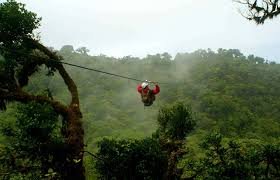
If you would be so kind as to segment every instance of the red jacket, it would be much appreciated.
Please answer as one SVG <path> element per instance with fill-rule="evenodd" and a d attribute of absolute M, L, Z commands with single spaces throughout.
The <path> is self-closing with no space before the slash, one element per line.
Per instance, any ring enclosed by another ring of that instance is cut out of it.
<path fill-rule="evenodd" d="M 156 87 L 152 90 L 154 94 L 158 94 L 160 91 L 160 87 L 157 85 L 154 86 Z M 140 83 L 137 87 L 138 92 L 141 93 L 142 93 L 142 88 Z M 145 93 L 147 93 L 149 89 L 148 85 L 143 91 Z"/>

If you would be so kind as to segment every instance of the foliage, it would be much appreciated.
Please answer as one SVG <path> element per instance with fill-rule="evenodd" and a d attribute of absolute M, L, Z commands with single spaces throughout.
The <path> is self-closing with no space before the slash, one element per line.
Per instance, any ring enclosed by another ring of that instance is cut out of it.
<path fill-rule="evenodd" d="M 177 168 L 177 163 L 184 153 L 183 148 L 183 141 L 187 133 L 194 129 L 195 122 L 192 118 L 190 108 L 188 108 L 182 103 L 177 103 L 172 106 L 160 109 L 158 117 L 159 128 L 156 134 L 154 134 L 154 139 L 147 138 L 140 140 L 136 140 L 132 141 L 124 140 L 119 141 L 115 140 L 103 139 L 99 144 L 98 158 L 96 165 L 97 171 L 101 174 L 103 178 L 110 179 L 114 178 L 119 179 L 172 179 L 181 177 L 181 172 Z"/>
<path fill-rule="evenodd" d="M 26 105 L 17 105 L 15 119 L 16 117 L 14 124 L 7 122 L 1 125 L 1 133 L 6 139 L 4 146 L 0 153 L 0 159 L 2 166 L 0 166 L 1 171 L 7 173 L 4 179 L 7 178 L 13 178 L 20 175 L 26 178 L 32 176 L 33 178 L 41 178 L 50 175 L 49 172 L 52 171 L 52 174 L 57 178 L 60 176 L 58 172 L 63 165 L 62 161 L 64 154 L 63 149 L 64 145 L 64 141 L 59 132 L 59 127 L 58 116 L 48 104 L 40 104 L 33 102 Z"/>
<path fill-rule="evenodd" d="M 1 41 L 8 42 L 14 44 L 16 43 L 12 41 L 17 41 L 21 39 L 26 37 L 30 37 L 30 38 L 34 35 L 33 32 L 34 29 L 38 28 L 40 20 L 35 13 L 29 11 L 25 9 L 25 5 L 21 3 L 19 3 L 13 0 L 7 0 L 7 1 L 0 4 L 0 34 L 5 34 L 5 36 L 1 36 Z M 20 45 L 19 41 L 17 45 Z"/>
<path fill-rule="evenodd" d="M 34 37 L 33 30 L 39 26 L 40 17 L 38 19 L 36 14 L 26 10 L 24 5 L 13 0 L 9 0 L 0 4 L 0 53 L 3 57 L 3 61 L 0 65 L 0 76 L 1 80 L 0 87 L 4 89 L 15 89 L 18 82 L 22 85 L 26 85 L 26 73 L 31 74 L 37 71 L 37 67 L 30 64 L 28 70 L 25 66 L 27 65 L 27 58 L 25 53 L 30 53 L 30 46 L 24 39 Z M 5 101 L 1 100 L 1 109 L 5 109 Z M 13 52 L 17 49 L 17 53 Z"/>
<path fill-rule="evenodd" d="M 166 152 L 168 157 L 168 167 L 166 175 L 166 179 L 180 179 L 182 175 L 182 169 L 177 167 L 180 160 L 186 152 L 184 148 L 184 141 L 187 135 L 194 129 L 196 122 L 194 119 L 190 106 L 186 106 L 183 102 L 177 102 L 170 106 L 164 107 L 159 110 L 158 117 L 158 121 L 159 127 L 157 131 L 153 136 L 158 138 L 161 145 L 162 151 Z"/>
<path fill-rule="evenodd" d="M 87 55 L 87 54 L 89 51 L 90 50 L 85 47 L 78 47 L 80 48 L 76 49 L 76 52 L 86 55 Z"/>
<path fill-rule="evenodd" d="M 195 122 L 192 116 L 190 108 L 183 104 L 183 103 L 180 102 L 170 107 L 165 107 L 159 110 L 158 120 L 159 126 L 159 133 L 166 137 L 167 138 L 173 140 L 183 140 L 186 136 L 188 134 L 194 129 L 195 123 Z"/>
<path fill-rule="evenodd" d="M 54 112 L 53 109 L 46 104 L 37 104 L 33 102 L 32 102 L 27 105 L 18 106 L 16 115 L 17 119 L 16 126 L 20 129 L 20 133 L 21 137 L 19 139 L 23 140 L 24 141 L 26 140 L 30 142 L 33 141 L 41 142 L 45 142 L 45 138 L 49 139 L 54 128 L 57 127 L 57 121 L 58 117 L 57 113 Z"/>
<path fill-rule="evenodd" d="M 70 54 L 74 52 L 74 49 L 72 45 L 65 45 L 60 49 L 60 53 L 64 55 Z"/>
<path fill-rule="evenodd" d="M 221 134 L 215 133 L 207 136 L 204 141 L 201 145 L 205 152 L 205 156 L 197 161 L 191 160 L 186 162 L 186 173 L 188 178 L 207 179 L 274 179 L 279 177 L 280 144 L 268 144 L 262 143 L 259 147 L 255 144 L 252 146 L 245 145 L 232 140 L 226 143 L 222 143 L 223 138 Z"/>
<path fill-rule="evenodd" d="M 146 138 L 141 140 L 117 140 L 103 139 L 99 144 L 98 158 L 96 162 L 96 168 L 100 174 L 101 179 L 139 179 L 162 179 L 165 173 L 167 166 L 166 154 L 162 152 L 159 143 L 155 140 L 150 138 Z"/>

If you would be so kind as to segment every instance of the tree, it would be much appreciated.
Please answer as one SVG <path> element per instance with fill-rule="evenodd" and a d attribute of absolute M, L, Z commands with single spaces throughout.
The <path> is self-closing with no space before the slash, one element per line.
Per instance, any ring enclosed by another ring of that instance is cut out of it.
<path fill-rule="evenodd" d="M 90 50 L 85 47 L 78 47 L 80 48 L 76 49 L 76 52 L 80 52 L 79 53 L 87 55 L 87 54 Z"/>
<path fill-rule="evenodd" d="M 168 140 L 175 140 L 173 141 L 180 140 L 184 140 L 187 134 L 191 132 L 194 128 L 196 123 L 195 122 L 192 115 L 190 108 L 183 103 L 179 102 L 169 107 L 160 108 L 158 116 L 159 132 L 160 136 L 161 136 Z"/>
<path fill-rule="evenodd" d="M 63 135 L 66 139 L 67 149 L 65 153 L 67 158 L 65 159 L 66 165 L 64 169 L 65 179 L 85 179 L 84 172 L 83 161 L 84 141 L 83 143 L 84 131 L 82 125 L 79 100 L 77 88 L 75 83 L 59 61 L 63 59 L 57 55 L 39 42 L 33 31 L 39 27 L 40 18 L 38 18 L 36 14 L 25 9 L 25 5 L 12 0 L 8 0 L 8 1 L 0 4 L 0 54 L 5 58 L 0 63 L 0 108 L 5 111 L 7 103 L 15 101 L 23 103 L 27 103 L 33 101 L 43 104 L 44 103 L 51 105 L 55 112 L 63 117 L 64 127 Z M 51 73 L 57 71 L 63 79 L 71 95 L 71 101 L 69 105 L 66 105 L 56 100 L 44 95 L 34 95 L 27 92 L 22 89 L 28 84 L 30 76 L 39 71 L 39 67 L 43 66 L 44 64 Z"/>
<path fill-rule="evenodd" d="M 74 52 L 74 47 L 71 45 L 65 45 L 60 49 L 60 53 L 65 54 L 70 54 Z"/>
<path fill-rule="evenodd" d="M 249 20 L 253 20 L 254 21 L 258 24 L 262 24 L 268 19 L 272 19 L 279 15 L 280 14 L 280 10 L 279 5 L 280 7 L 280 2 L 277 0 L 237 0 L 236 2 L 246 6 L 247 10 L 247 14 L 245 16 L 243 13 L 243 16 Z"/>
<path fill-rule="evenodd" d="M 193 118 L 192 113 L 190 107 L 186 106 L 183 102 L 178 102 L 169 107 L 165 107 L 160 109 L 158 116 L 158 121 L 159 127 L 157 132 L 154 136 L 159 138 L 160 143 L 162 147 L 162 150 L 167 152 L 168 158 L 168 169 L 166 175 L 166 179 L 175 179 L 180 178 L 183 172 L 182 169 L 178 169 L 177 166 L 180 158 L 186 153 L 183 147 L 184 143 L 184 140 L 189 133 L 193 130 L 196 124 L 195 120 Z"/>
<path fill-rule="evenodd" d="M 172 56 L 166 52 L 165 51 L 162 55 L 161 53 L 161 57 L 163 60 L 167 60 L 167 61 L 171 60 Z"/>

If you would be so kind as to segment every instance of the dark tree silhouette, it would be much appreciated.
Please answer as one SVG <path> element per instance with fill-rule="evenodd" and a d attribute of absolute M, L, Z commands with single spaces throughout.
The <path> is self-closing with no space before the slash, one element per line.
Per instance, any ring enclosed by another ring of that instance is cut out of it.
<path fill-rule="evenodd" d="M 258 24 L 263 24 L 267 19 L 271 19 L 279 15 L 280 14 L 280 10 L 279 6 L 280 4 L 278 0 L 238 0 L 234 2 L 236 2 L 246 6 L 247 10 L 247 13 L 243 12 L 242 15 L 249 20 L 253 20 L 254 21 Z"/>

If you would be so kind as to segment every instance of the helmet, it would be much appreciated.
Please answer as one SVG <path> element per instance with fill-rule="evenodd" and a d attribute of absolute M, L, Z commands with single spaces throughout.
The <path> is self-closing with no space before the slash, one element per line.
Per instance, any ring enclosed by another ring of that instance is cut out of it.
<path fill-rule="evenodd" d="M 148 83 L 147 82 L 143 82 L 141 85 L 141 86 L 144 90 L 148 85 Z"/>

